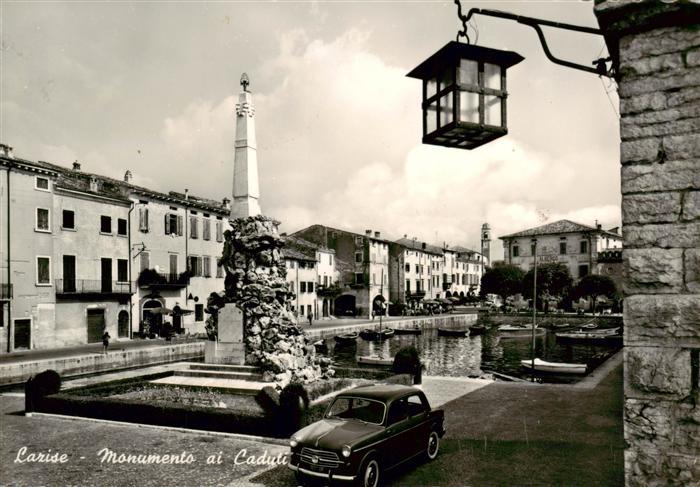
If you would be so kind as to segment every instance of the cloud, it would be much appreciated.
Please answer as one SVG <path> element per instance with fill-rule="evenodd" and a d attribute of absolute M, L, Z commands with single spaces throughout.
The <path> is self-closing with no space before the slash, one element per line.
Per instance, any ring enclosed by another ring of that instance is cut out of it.
<path fill-rule="evenodd" d="M 256 92 L 256 76 L 250 76 L 255 103 L 262 210 L 282 221 L 283 231 L 293 231 L 316 222 L 359 231 L 371 228 L 395 239 L 405 234 L 436 243 L 444 242 L 478 248 L 481 224 L 489 221 L 495 237 L 565 217 L 589 225 L 597 219 L 613 227 L 619 219 L 619 196 L 615 150 L 588 143 L 568 126 L 596 126 L 597 113 L 577 100 L 578 119 L 527 120 L 527 113 L 514 123 L 514 133 L 471 152 L 420 145 L 419 83 L 405 79 L 406 67 L 389 64 L 372 51 L 371 32 L 352 28 L 327 41 L 312 37 L 303 29 L 292 29 L 278 36 L 278 54 L 258 68 L 258 78 L 279 80 L 267 91 Z M 192 179 L 190 189 L 219 197 L 229 193 L 232 170 L 235 96 L 216 101 L 199 99 L 165 121 L 160 135 L 172 161 L 192 167 L 206 167 L 208 179 Z M 492 258 L 501 258 L 500 241 L 493 242 Z M 533 105 L 531 101 L 520 101 L 525 106 Z M 541 90 L 552 90 L 545 82 Z"/>

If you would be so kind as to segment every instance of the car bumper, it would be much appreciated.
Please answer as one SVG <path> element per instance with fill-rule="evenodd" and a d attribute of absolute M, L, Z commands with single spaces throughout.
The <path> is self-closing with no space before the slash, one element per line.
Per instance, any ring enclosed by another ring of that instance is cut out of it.
<path fill-rule="evenodd" d="M 328 473 L 318 472 L 306 469 L 300 466 L 294 465 L 290 463 L 288 466 L 292 471 L 299 472 L 306 475 L 322 478 L 329 480 L 353 481 L 357 478 L 354 474 L 353 476 L 347 475 L 335 475 L 332 473 Z"/>

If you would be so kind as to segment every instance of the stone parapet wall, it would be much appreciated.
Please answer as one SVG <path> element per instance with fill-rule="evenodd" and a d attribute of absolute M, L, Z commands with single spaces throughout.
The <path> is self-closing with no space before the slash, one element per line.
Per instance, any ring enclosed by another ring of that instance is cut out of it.
<path fill-rule="evenodd" d="M 663 2 L 597 1 L 595 10 L 612 55 L 619 55 L 618 81 L 620 100 L 622 221 L 624 238 L 625 410 L 625 439 L 628 445 L 625 454 L 626 484 L 631 485 L 700 485 L 700 389 L 697 353 L 700 348 L 700 153 L 700 5 L 689 2 Z"/>

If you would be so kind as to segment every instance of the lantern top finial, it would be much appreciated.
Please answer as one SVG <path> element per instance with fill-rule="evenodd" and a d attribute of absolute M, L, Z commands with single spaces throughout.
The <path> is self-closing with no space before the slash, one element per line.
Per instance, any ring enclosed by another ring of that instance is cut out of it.
<path fill-rule="evenodd" d="M 243 73 L 240 80 L 240 83 L 243 88 L 244 93 L 245 92 L 248 91 L 247 88 L 250 83 L 250 81 L 248 75 L 245 73 Z"/>

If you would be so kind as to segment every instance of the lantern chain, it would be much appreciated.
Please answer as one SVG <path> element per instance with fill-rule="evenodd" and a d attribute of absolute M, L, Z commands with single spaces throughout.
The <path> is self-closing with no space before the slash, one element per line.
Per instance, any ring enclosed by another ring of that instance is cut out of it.
<path fill-rule="evenodd" d="M 462 23 L 462 29 L 458 31 L 456 39 L 458 43 L 460 37 L 466 37 L 466 43 L 470 45 L 470 39 L 468 33 L 468 18 L 462 14 L 462 6 L 460 0 L 454 0 L 454 2 L 457 6 L 458 10 L 458 16 Z"/>

